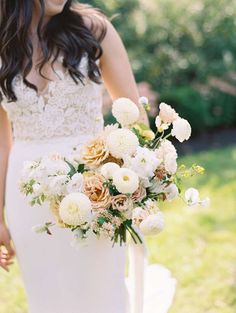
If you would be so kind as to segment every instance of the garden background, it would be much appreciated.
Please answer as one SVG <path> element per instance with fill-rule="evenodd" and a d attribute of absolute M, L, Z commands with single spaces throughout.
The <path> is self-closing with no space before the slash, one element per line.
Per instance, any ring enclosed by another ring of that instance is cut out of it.
<path fill-rule="evenodd" d="M 157 262 L 169 268 L 177 279 L 177 290 L 174 301 L 169 313 L 236 313 L 236 143 L 236 0 L 92 0 L 84 1 L 102 9 L 110 17 L 123 40 L 127 49 L 141 95 L 148 96 L 152 105 L 150 115 L 151 124 L 159 102 L 164 101 L 173 106 L 181 116 L 189 120 L 193 129 L 193 135 L 189 142 L 177 146 L 180 157 L 180 161 L 190 165 L 194 162 L 203 166 L 207 170 L 205 175 L 186 180 L 187 186 L 196 185 L 203 196 L 211 197 L 211 207 L 188 210 L 181 201 L 163 206 L 166 216 L 166 230 L 158 236 L 147 238 L 150 263 Z M 9 274 L 0 269 L 0 313 L 27 313 L 24 289 L 16 261 Z M 108 122 L 110 118 L 109 98 L 104 95 L 104 113 Z"/>

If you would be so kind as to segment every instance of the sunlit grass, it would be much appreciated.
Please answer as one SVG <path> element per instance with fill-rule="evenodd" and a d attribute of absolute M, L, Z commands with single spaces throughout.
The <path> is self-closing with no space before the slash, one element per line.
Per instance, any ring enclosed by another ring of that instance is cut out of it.
<path fill-rule="evenodd" d="M 236 160 L 236 147 L 232 147 L 208 152 L 203 152 L 182 158 L 181 162 L 189 165 L 196 162 L 206 168 L 206 174 L 185 181 L 190 186 L 195 186 L 199 188 L 202 196 L 210 196 L 212 205 L 207 209 L 188 210 L 181 200 L 164 207 L 166 218 L 166 230 L 157 237 L 147 238 L 149 249 L 149 263 L 157 262 L 169 268 L 178 280 L 177 291 L 173 305 L 169 313 L 236 313 L 236 193 L 236 172 L 235 168 Z M 12 267 L 10 275 L 0 270 L 0 313 L 26 313 L 26 303 L 24 291 L 17 264 Z"/>

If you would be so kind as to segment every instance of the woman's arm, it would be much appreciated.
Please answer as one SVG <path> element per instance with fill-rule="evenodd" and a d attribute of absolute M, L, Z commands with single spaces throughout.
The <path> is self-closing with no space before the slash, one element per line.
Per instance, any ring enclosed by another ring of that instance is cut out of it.
<path fill-rule="evenodd" d="M 6 172 L 7 172 L 8 158 L 12 143 L 12 136 L 11 125 L 9 121 L 6 113 L 0 105 L 0 266 L 7 271 L 9 271 L 8 267 L 12 263 L 11 260 L 15 253 L 13 249 L 11 244 L 11 240 L 9 232 L 5 223 L 4 216 L 5 194 Z M 5 247 L 5 249 L 2 248 Z"/>
<path fill-rule="evenodd" d="M 139 105 L 138 100 L 141 95 L 139 95 L 136 83 L 129 60 L 127 52 L 121 39 L 118 33 L 112 24 L 106 19 L 107 32 L 101 44 L 103 51 L 103 53 L 100 59 L 100 65 L 102 76 L 105 86 L 111 97 L 113 101 L 114 100 L 120 97 L 126 97 L 131 99 L 139 107 L 140 113 L 140 121 L 148 125 L 148 118 L 145 110 L 143 106 Z"/>

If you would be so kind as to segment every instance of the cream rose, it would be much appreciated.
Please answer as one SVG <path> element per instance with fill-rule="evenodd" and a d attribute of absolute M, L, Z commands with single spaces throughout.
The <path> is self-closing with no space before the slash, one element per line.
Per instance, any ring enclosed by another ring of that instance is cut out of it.
<path fill-rule="evenodd" d="M 126 218 L 129 219 L 131 219 L 132 215 L 133 205 L 132 199 L 128 198 L 126 195 L 122 194 L 114 196 L 112 198 L 111 204 L 112 202 L 112 208 L 115 210 L 117 210 L 124 213 Z"/>
<path fill-rule="evenodd" d="M 80 155 L 82 161 L 86 164 L 92 167 L 95 167 L 99 165 L 109 156 L 109 152 L 107 147 L 106 142 L 102 137 L 98 137 L 92 140 L 91 140 L 81 148 Z"/>
<path fill-rule="evenodd" d="M 105 177 L 99 174 L 95 174 L 90 176 L 85 176 L 84 183 L 84 187 L 83 192 L 87 195 L 90 200 L 92 204 L 92 208 L 95 210 L 107 208 L 111 205 L 111 197 L 107 188 L 103 186 L 104 180 L 105 182 Z"/>

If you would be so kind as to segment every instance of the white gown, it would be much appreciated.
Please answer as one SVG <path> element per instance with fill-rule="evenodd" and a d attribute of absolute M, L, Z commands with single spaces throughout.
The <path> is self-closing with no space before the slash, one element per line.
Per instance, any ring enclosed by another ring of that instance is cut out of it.
<path fill-rule="evenodd" d="M 59 57 L 57 71 L 58 79 L 49 83 L 46 91 L 41 95 L 25 85 L 20 74 L 13 79 L 13 87 L 18 98 L 17 102 L 9 102 L 4 98 L 1 105 L 6 112 L 13 126 L 13 144 L 9 157 L 6 184 L 5 205 L 7 222 L 16 252 L 16 257 L 19 264 L 26 292 L 29 309 L 28 313 L 166 313 L 172 301 L 175 289 L 175 281 L 168 270 L 156 264 L 148 265 L 146 243 L 142 247 L 130 243 L 125 246 L 113 245 L 106 239 L 98 239 L 91 237 L 88 245 L 75 248 L 71 246 L 72 235 L 71 231 L 56 227 L 52 228 L 53 235 L 37 234 L 32 231 L 32 226 L 52 220 L 52 216 L 46 204 L 40 207 L 31 207 L 18 189 L 18 182 L 23 162 L 46 154 L 53 151 L 66 154 L 75 146 L 79 147 L 103 128 L 102 103 L 102 86 L 90 81 L 87 75 L 87 56 L 85 53 L 79 66 L 86 77 L 84 86 L 81 82 L 77 86 L 61 64 L 63 58 Z M 125 276 L 126 256 L 129 256 L 129 276 Z"/>

